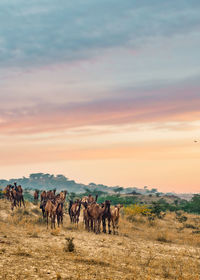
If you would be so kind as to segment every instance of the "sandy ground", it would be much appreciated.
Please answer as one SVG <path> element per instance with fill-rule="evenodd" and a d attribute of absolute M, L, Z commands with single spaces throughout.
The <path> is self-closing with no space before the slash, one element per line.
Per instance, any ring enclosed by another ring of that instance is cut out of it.
<path fill-rule="evenodd" d="M 13 213 L 10 210 L 9 202 L 1 200 L 0 203 L 0 279 L 80 279 L 152 279 L 175 279 L 200 280 L 200 241 L 199 234 L 192 235 L 192 229 L 186 229 L 180 230 L 170 214 L 168 218 L 152 226 L 140 221 L 133 223 L 128 222 L 125 217 L 121 218 L 120 224 L 119 235 L 110 235 L 102 233 L 98 235 L 91 232 L 86 232 L 81 221 L 78 228 L 70 223 L 67 213 L 64 218 L 64 224 L 62 228 L 54 230 L 46 229 L 46 225 L 42 223 L 41 215 L 38 206 L 29 203 L 25 211 L 16 209 Z M 75 252 L 67 252 L 68 241 L 65 239 L 74 237 Z M 163 242 L 158 241 L 158 234 L 166 234 Z"/>

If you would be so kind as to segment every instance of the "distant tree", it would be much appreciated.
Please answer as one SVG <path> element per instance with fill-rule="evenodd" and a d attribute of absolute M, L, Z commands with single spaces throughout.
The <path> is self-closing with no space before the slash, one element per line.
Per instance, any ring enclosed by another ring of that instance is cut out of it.
<path fill-rule="evenodd" d="M 89 186 L 94 186 L 92 187 L 96 186 L 96 184 L 91 182 L 90 184 L 89 182 Z"/>
<path fill-rule="evenodd" d="M 122 192 L 124 188 L 122 187 L 116 187 L 114 190 L 114 192 L 120 194 L 121 190 Z"/>
<path fill-rule="evenodd" d="M 41 178 L 44 174 L 42 173 L 32 173 L 34 174 L 30 174 L 29 177 L 30 179 L 37 180 Z"/>
<path fill-rule="evenodd" d="M 152 188 L 151 191 L 151 193 L 156 193 L 157 191 L 157 189 L 156 188 Z"/>

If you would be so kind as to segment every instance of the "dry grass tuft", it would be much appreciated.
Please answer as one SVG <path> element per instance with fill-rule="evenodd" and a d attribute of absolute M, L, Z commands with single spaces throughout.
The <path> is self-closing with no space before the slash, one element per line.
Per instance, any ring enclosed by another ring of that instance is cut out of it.
<path fill-rule="evenodd" d="M 57 228 L 51 230 L 51 235 L 55 236 L 59 236 L 60 234 L 60 228 L 57 227 Z"/>
<path fill-rule="evenodd" d="M 18 247 L 15 253 L 14 254 L 14 255 L 27 257 L 31 257 L 31 254 L 19 247 Z"/>
<path fill-rule="evenodd" d="M 171 240 L 170 240 L 165 232 L 159 232 L 157 235 L 156 240 L 160 242 L 162 242 L 169 243 L 173 241 Z"/>
<path fill-rule="evenodd" d="M 74 238 L 72 237 L 67 237 L 65 238 L 66 242 L 66 243 L 64 247 L 64 251 L 67 252 L 74 252 L 75 250 L 75 246 L 73 242 Z"/>

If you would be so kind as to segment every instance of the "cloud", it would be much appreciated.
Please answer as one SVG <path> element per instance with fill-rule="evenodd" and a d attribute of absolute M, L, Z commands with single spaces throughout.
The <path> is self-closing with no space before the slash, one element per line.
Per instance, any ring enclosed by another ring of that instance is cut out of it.
<path fill-rule="evenodd" d="M 22 106 L 13 110 L 4 109 L 2 105 L 0 113 L 0 129 L 1 133 L 29 134 L 48 131 L 64 130 L 68 128 L 73 128 L 87 126 L 106 125 L 131 124 L 161 122 L 195 121 L 200 119 L 200 103 L 199 86 L 180 87 L 174 86 L 147 90 L 139 94 L 135 94 L 135 90 L 131 93 L 130 87 L 125 99 L 122 95 L 117 98 L 113 95 L 113 97 L 105 99 L 100 98 L 85 102 L 76 102 L 52 103 L 47 101 L 42 103 L 36 102 L 31 106 Z"/>
<path fill-rule="evenodd" d="M 10 66 L 25 66 L 42 65 L 52 63 L 56 61 L 69 61 L 87 58 L 97 55 L 104 49 L 116 47 L 138 48 L 144 45 L 150 40 L 156 37 L 168 37 L 198 31 L 200 22 L 199 14 L 200 4 L 198 0 L 189 1 L 185 0 L 163 2 L 158 0 L 135 1 L 129 0 L 125 1 L 115 0 L 106 1 L 106 0 L 99 1 L 93 0 L 82 1 L 78 0 L 72 2 L 63 0 L 59 1 L 59 4 L 53 0 L 48 0 L 37 1 L 12 0 L 10 1 L 1 1 L 0 6 L 0 55 L 1 67 Z"/>

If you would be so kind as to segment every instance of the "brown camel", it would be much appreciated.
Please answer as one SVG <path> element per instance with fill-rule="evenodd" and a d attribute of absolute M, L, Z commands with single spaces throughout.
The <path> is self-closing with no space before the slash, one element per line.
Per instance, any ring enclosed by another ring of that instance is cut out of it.
<path fill-rule="evenodd" d="M 45 199 L 42 200 L 40 204 L 40 209 L 42 210 L 43 220 L 45 217 L 45 208 L 47 201 L 46 197 Z"/>
<path fill-rule="evenodd" d="M 35 190 L 34 195 L 34 201 L 38 201 L 39 197 L 39 190 Z"/>
<path fill-rule="evenodd" d="M 86 201 L 84 202 L 82 202 L 83 207 L 84 205 L 83 214 L 83 222 L 85 225 L 85 229 L 89 231 L 91 230 L 92 232 L 93 228 L 93 220 L 89 215 L 87 210 L 88 204 Z"/>
<path fill-rule="evenodd" d="M 63 215 L 64 211 L 63 207 L 63 203 L 62 201 L 58 201 L 56 209 L 57 223 L 59 228 L 60 222 L 63 226 Z"/>
<path fill-rule="evenodd" d="M 54 191 L 50 190 L 51 191 L 47 191 L 47 199 L 51 200 L 55 200 L 55 193 L 54 195 L 55 191 L 55 188 Z"/>
<path fill-rule="evenodd" d="M 92 204 L 87 207 L 88 216 L 93 220 L 94 224 L 94 232 L 97 233 L 95 234 L 100 233 L 100 226 L 102 219 L 102 217 L 107 210 L 108 212 L 108 208 L 110 207 L 110 201 L 106 200 L 102 208 L 99 204 L 95 203 Z"/>
<path fill-rule="evenodd" d="M 120 209 L 124 206 L 119 204 L 115 206 L 113 210 L 111 210 L 111 218 L 113 230 L 113 234 L 118 234 L 119 223 L 120 213 Z M 117 232 L 116 230 L 117 228 Z"/>
<path fill-rule="evenodd" d="M 66 189 L 65 191 L 61 191 L 60 195 L 60 199 L 63 201 L 65 201 L 67 193 Z"/>
<path fill-rule="evenodd" d="M 15 187 L 11 187 L 10 194 L 11 206 L 11 210 L 15 209 L 13 208 L 19 206 L 17 195 L 17 191 L 13 188 Z"/>
<path fill-rule="evenodd" d="M 42 193 L 40 195 L 40 200 L 42 203 L 42 201 L 47 199 L 47 195 L 46 191 L 42 191 Z"/>
<path fill-rule="evenodd" d="M 11 190 L 11 185 L 10 184 L 6 186 L 3 191 L 4 195 L 7 200 L 10 200 L 11 198 L 11 192 L 10 194 Z"/>
<path fill-rule="evenodd" d="M 70 218 L 72 223 L 76 223 L 78 225 L 80 213 L 81 205 L 81 200 L 77 200 L 73 203 L 72 204 L 70 210 Z"/>
<path fill-rule="evenodd" d="M 57 204 L 54 204 L 51 200 L 47 200 L 46 207 L 45 205 L 45 210 L 47 222 L 47 230 L 48 228 L 48 218 L 52 219 L 51 220 L 51 227 L 52 229 L 55 228 L 55 224 L 56 214 Z"/>
<path fill-rule="evenodd" d="M 81 202 L 84 202 L 82 203 L 87 202 L 89 204 L 96 202 L 97 202 L 98 196 L 97 194 L 95 198 L 90 194 L 87 196 L 82 197 Z"/>
<path fill-rule="evenodd" d="M 25 206 L 25 204 L 23 194 L 23 190 L 20 184 L 17 188 L 17 198 L 19 206 L 21 207 L 21 203 L 23 203 L 24 208 Z"/>

